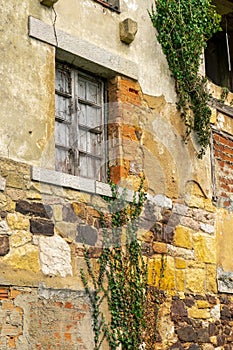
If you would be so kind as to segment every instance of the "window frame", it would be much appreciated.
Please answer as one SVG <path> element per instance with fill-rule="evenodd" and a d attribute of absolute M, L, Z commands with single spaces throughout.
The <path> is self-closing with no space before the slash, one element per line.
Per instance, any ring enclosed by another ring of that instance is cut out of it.
<path fill-rule="evenodd" d="M 73 176 L 77 176 L 102 182 L 106 182 L 107 176 L 107 122 L 107 117 L 105 105 L 106 97 L 106 84 L 104 80 L 98 76 L 82 70 L 77 67 L 62 61 L 56 60 L 55 67 L 55 97 L 55 128 L 54 132 L 55 152 L 55 170 L 62 173 L 66 173 Z M 67 74 L 69 80 L 68 84 L 70 89 L 69 93 L 59 91 L 56 87 L 58 75 L 57 71 L 64 72 Z M 91 85 L 96 85 L 96 102 L 89 100 L 87 96 L 84 99 L 80 94 L 81 89 L 79 85 L 81 81 L 85 84 L 86 94 Z M 60 117 L 57 112 L 58 102 L 59 98 L 56 96 L 60 96 L 69 99 L 68 104 L 68 111 L 64 118 Z M 80 123 L 81 116 L 83 116 L 83 112 L 82 107 L 90 113 L 94 111 L 99 117 L 98 125 L 95 127 L 96 119 L 86 119 L 86 123 Z M 67 137 L 68 141 L 66 146 L 59 144 L 59 128 L 68 125 Z M 59 149 L 66 151 L 68 160 L 63 169 L 59 167 L 58 161 L 62 151 L 59 155 Z M 86 176 L 82 171 L 81 161 L 86 162 L 85 170 Z M 82 130 L 86 144 L 84 139 L 84 148 L 81 144 L 81 136 Z M 94 127 L 91 126 L 90 122 L 94 123 Z"/>

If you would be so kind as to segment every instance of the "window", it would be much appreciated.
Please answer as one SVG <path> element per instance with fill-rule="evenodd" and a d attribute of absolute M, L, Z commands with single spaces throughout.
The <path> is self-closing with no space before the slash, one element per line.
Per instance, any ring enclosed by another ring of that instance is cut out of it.
<path fill-rule="evenodd" d="M 55 170 L 101 181 L 105 180 L 105 167 L 106 161 L 105 146 L 106 134 L 104 118 L 104 98 L 103 100 L 104 89 L 103 82 L 99 79 L 85 74 L 65 64 L 57 63 L 56 68 L 56 77 L 55 94 L 56 98 L 55 135 Z"/>
<path fill-rule="evenodd" d="M 100 3 L 105 6 L 111 9 L 119 12 L 120 8 L 119 4 L 119 0 L 95 0 L 95 1 Z"/>

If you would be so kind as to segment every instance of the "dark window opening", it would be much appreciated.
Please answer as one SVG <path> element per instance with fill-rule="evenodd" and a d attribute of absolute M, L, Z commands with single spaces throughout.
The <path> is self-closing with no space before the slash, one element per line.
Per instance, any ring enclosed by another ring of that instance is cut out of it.
<path fill-rule="evenodd" d="M 96 2 L 100 3 L 104 6 L 112 10 L 119 12 L 120 10 L 119 0 L 95 0 Z"/>
<path fill-rule="evenodd" d="M 231 91 L 233 91 L 233 12 L 222 16 L 222 21 L 221 26 L 223 30 L 213 35 L 213 37 L 207 42 L 207 46 L 205 50 L 205 64 L 206 74 L 210 81 L 219 86 L 226 87 Z"/>

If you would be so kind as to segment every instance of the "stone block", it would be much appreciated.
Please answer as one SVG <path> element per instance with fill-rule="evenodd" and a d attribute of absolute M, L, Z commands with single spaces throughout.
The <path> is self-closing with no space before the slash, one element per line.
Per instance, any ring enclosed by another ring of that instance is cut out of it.
<path fill-rule="evenodd" d="M 185 270 L 183 270 L 179 269 L 181 270 L 176 270 L 175 274 L 176 282 L 176 289 L 180 292 L 184 292 L 185 288 Z"/>
<path fill-rule="evenodd" d="M 175 267 L 178 269 L 185 269 L 186 267 L 186 261 L 184 259 L 180 258 L 175 258 Z"/>
<path fill-rule="evenodd" d="M 30 219 L 30 232 L 34 234 L 41 234 L 47 236 L 52 236 L 54 233 L 54 224 L 52 221 L 44 219 L 38 219 L 34 218 L 36 219 Z"/>
<path fill-rule="evenodd" d="M 21 246 L 31 241 L 32 240 L 32 236 L 30 232 L 29 231 L 21 230 L 16 230 L 15 232 L 14 230 L 10 238 L 10 246 L 14 248 Z"/>
<path fill-rule="evenodd" d="M 182 258 L 186 260 L 193 260 L 195 259 L 195 255 L 193 250 L 188 249 L 180 247 L 176 247 L 172 245 L 169 244 L 167 245 L 168 249 L 168 253 L 172 256 Z"/>
<path fill-rule="evenodd" d="M 14 250 L 11 250 L 7 255 L 2 258 L 2 262 L 16 269 L 22 269 L 34 272 L 39 272 L 40 268 L 39 263 L 39 253 L 37 247 L 31 244 L 27 244 Z"/>
<path fill-rule="evenodd" d="M 204 300 L 197 300 L 196 303 L 197 308 L 202 309 L 209 308 L 210 306 L 208 301 Z"/>
<path fill-rule="evenodd" d="M 0 235 L 10 235 L 12 233 L 6 221 L 5 220 L 1 220 L 3 221 L 0 221 Z"/>
<path fill-rule="evenodd" d="M 9 213 L 6 218 L 8 226 L 13 230 L 28 230 L 29 228 L 29 219 L 20 214 L 16 213 Z"/>
<path fill-rule="evenodd" d="M 53 208 L 53 217 L 55 221 L 62 221 L 62 207 L 63 209 L 62 205 L 54 205 Z"/>
<path fill-rule="evenodd" d="M 72 205 L 74 211 L 76 215 L 80 217 L 81 218 L 85 219 L 87 214 L 87 206 L 83 203 L 78 203 L 74 202 Z"/>
<path fill-rule="evenodd" d="M 188 309 L 188 317 L 198 319 L 206 319 L 210 318 L 210 314 L 209 310 L 205 309 L 199 309 L 195 307 L 191 307 L 193 308 Z"/>
<path fill-rule="evenodd" d="M 172 301 L 171 312 L 171 317 L 172 321 L 182 320 L 184 318 L 186 319 L 188 315 L 188 314 L 185 303 L 181 300 L 177 299 Z"/>
<path fill-rule="evenodd" d="M 161 260 L 161 256 L 156 256 L 155 258 L 151 259 L 148 260 L 148 284 L 152 286 L 158 287 L 159 286 L 161 270 L 161 265 L 162 267 Z"/>
<path fill-rule="evenodd" d="M 0 236 L 0 256 L 4 256 L 4 255 L 8 254 L 8 253 L 10 249 L 9 241 L 9 237 L 7 236 Z"/>
<path fill-rule="evenodd" d="M 167 253 L 167 245 L 166 243 L 158 242 L 154 242 L 152 246 L 154 252 L 157 253 L 161 254 L 163 253 Z"/>
<path fill-rule="evenodd" d="M 196 257 L 199 262 L 210 263 L 216 263 L 216 241 L 214 237 L 204 236 L 200 234 L 197 234 L 193 235 L 193 243 L 195 254 Z"/>
<path fill-rule="evenodd" d="M 51 218 L 52 214 L 52 209 L 50 205 L 45 204 L 38 202 L 30 202 L 22 200 L 16 203 L 16 211 L 21 213 L 25 215 L 27 215 L 45 218 Z"/>
<path fill-rule="evenodd" d="M 212 293 L 214 293 L 213 294 L 217 292 L 217 268 L 215 264 L 206 264 L 206 288 L 207 292 Z"/>
<path fill-rule="evenodd" d="M 96 244 L 98 232 L 96 229 L 91 226 L 87 225 L 78 225 L 77 230 L 78 234 L 76 238 L 76 241 L 79 242 L 92 246 L 93 246 Z"/>
<path fill-rule="evenodd" d="M 205 291 L 205 270 L 200 268 L 189 268 L 187 269 L 186 282 L 186 289 L 191 292 L 196 293 L 204 293 Z"/>
<path fill-rule="evenodd" d="M 225 271 L 220 267 L 218 267 L 217 271 L 217 275 L 218 291 L 224 293 L 233 293 L 233 272 L 229 271 Z"/>
<path fill-rule="evenodd" d="M 57 222 L 55 225 L 55 229 L 56 233 L 57 233 L 63 237 L 68 238 L 75 240 L 77 233 L 76 224 L 68 222 Z"/>
<path fill-rule="evenodd" d="M 193 230 L 189 228 L 180 225 L 176 227 L 174 237 L 174 244 L 177 246 L 189 249 L 192 249 L 192 236 Z"/>
<path fill-rule="evenodd" d="M 189 342 L 193 342 L 197 340 L 197 336 L 195 331 L 194 330 L 192 326 L 187 326 L 177 329 L 177 331 L 178 337 L 180 341 Z"/>
<path fill-rule="evenodd" d="M 64 222 L 69 222 L 73 223 L 78 221 L 78 217 L 75 212 L 72 206 L 68 205 L 64 206 L 63 205 L 62 212 L 62 218 Z"/>
<path fill-rule="evenodd" d="M 59 275 L 65 277 L 68 275 L 72 275 L 71 257 L 71 253 L 70 248 L 68 243 L 58 235 L 51 237 L 45 237 L 41 236 L 39 240 L 40 256 L 40 260 L 42 272 L 46 275 L 53 275 L 51 276 Z"/>
<path fill-rule="evenodd" d="M 163 258 L 161 263 L 160 278 L 160 288 L 164 290 L 170 291 L 174 291 L 175 287 L 175 273 L 174 262 L 174 258 L 168 256 L 164 258 L 164 261 Z"/>
<path fill-rule="evenodd" d="M 137 22 L 131 19 L 131 18 L 127 18 L 121 22 L 120 23 L 120 37 L 121 41 L 127 44 L 130 44 L 134 39 L 137 32 L 138 28 Z"/>

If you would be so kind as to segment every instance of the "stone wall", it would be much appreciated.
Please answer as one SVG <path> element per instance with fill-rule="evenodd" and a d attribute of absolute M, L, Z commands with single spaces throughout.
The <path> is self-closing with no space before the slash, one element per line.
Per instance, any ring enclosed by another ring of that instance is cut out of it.
<path fill-rule="evenodd" d="M 0 339 L 3 350 L 50 349 L 77 349 L 92 349 L 91 310 L 80 277 L 80 268 L 85 266 L 83 259 L 83 242 L 89 246 L 89 251 L 94 260 L 101 252 L 101 232 L 97 205 L 106 211 L 106 203 L 99 195 L 32 180 L 30 166 L 4 158 L 0 161 L 1 181 L 0 261 L 1 267 L 0 271 L 1 287 L 0 291 L 1 307 Z M 209 199 L 200 195 L 198 186 L 193 183 L 188 197 L 188 203 L 184 200 L 170 198 L 164 195 L 149 195 L 141 216 L 138 236 L 142 244 L 143 252 L 148 261 L 148 281 L 149 285 L 148 306 L 148 315 L 153 312 L 154 318 L 148 316 L 147 336 L 148 349 L 192 349 L 211 350 L 217 347 L 221 349 L 230 349 L 232 341 L 232 297 L 217 292 L 216 234 L 215 230 L 216 210 Z"/>

